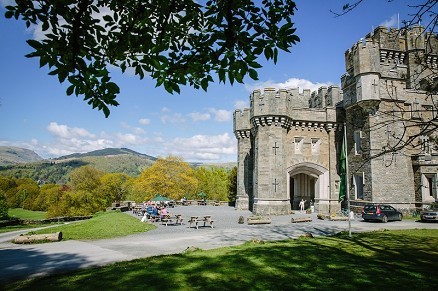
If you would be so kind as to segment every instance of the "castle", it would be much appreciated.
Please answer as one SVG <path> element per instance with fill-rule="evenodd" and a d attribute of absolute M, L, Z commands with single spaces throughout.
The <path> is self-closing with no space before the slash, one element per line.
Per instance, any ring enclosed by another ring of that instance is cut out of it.
<path fill-rule="evenodd" d="M 438 151 L 436 147 L 437 96 L 424 89 L 431 82 L 436 82 L 437 75 L 432 72 L 438 69 L 438 43 L 436 34 L 426 33 L 420 26 L 407 29 L 388 29 L 380 26 L 345 52 L 346 73 L 341 77 L 341 89 L 335 86 L 319 88 L 317 92 L 307 90 L 266 88 L 262 91 L 256 89 L 250 96 L 250 108 L 234 111 L 234 132 L 238 142 L 238 169 L 236 209 L 248 209 L 259 215 L 276 215 L 287 214 L 297 208 L 302 199 L 306 201 L 306 208 L 312 204 L 318 212 L 332 213 L 339 210 L 340 158 L 345 125 L 349 174 L 348 179 L 349 183 L 348 196 L 353 209 L 358 209 L 366 203 L 389 203 L 400 208 L 411 208 L 437 200 L 438 170 Z"/>

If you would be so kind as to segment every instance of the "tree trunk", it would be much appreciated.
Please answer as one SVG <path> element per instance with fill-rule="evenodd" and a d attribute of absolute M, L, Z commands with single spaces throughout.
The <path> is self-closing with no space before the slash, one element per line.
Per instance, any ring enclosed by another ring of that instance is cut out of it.
<path fill-rule="evenodd" d="M 55 232 L 57 233 L 44 234 L 24 235 L 20 235 L 16 237 L 15 236 L 14 243 L 18 244 L 23 243 L 27 243 L 46 242 L 50 242 L 61 241 L 62 239 L 62 232 Z"/>

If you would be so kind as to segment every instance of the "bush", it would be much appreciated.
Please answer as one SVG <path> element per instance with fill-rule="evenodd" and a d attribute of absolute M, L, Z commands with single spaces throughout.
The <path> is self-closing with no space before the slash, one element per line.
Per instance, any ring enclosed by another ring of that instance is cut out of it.
<path fill-rule="evenodd" d="M 8 205 L 7 205 L 5 196 L 3 192 L 1 190 L 0 192 L 0 220 L 5 220 L 9 218 L 8 213 Z"/>

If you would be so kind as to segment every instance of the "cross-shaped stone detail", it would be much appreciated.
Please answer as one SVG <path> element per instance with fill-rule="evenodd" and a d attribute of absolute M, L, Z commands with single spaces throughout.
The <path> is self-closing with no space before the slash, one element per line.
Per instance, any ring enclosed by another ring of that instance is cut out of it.
<path fill-rule="evenodd" d="M 277 189 L 277 185 L 279 185 L 279 182 L 278 184 L 276 177 L 274 180 L 273 186 L 274 184 L 274 191 L 275 193 Z"/>
<path fill-rule="evenodd" d="M 372 86 L 374 87 L 374 93 L 377 93 L 377 90 L 376 89 L 378 85 L 376 82 L 376 81 L 374 78 Z"/>
<path fill-rule="evenodd" d="M 279 149 L 278 145 L 277 147 L 277 142 L 275 142 L 275 144 L 273 148 L 274 150 L 274 155 L 278 154 L 277 153 L 277 149 Z"/>

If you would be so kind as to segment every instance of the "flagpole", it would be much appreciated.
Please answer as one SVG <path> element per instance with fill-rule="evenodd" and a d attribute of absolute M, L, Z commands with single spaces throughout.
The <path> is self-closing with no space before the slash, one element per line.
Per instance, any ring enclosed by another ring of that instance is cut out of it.
<path fill-rule="evenodd" d="M 346 196 L 347 200 L 348 218 L 348 223 L 349 235 L 350 239 L 352 237 L 351 230 L 351 225 L 350 210 L 350 206 L 349 187 L 349 180 L 348 161 L 347 138 L 346 123 L 344 123 L 344 139 L 343 141 L 345 145 L 344 149 L 345 159 L 345 176 Z"/>

